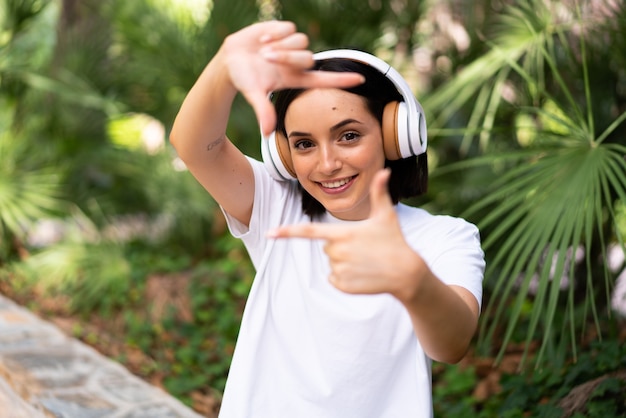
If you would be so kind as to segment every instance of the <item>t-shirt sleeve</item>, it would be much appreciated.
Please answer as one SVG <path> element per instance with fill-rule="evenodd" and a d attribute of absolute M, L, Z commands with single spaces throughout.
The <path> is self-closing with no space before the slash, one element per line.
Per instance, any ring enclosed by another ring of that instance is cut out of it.
<path fill-rule="evenodd" d="M 247 156 L 253 170 L 255 185 L 253 207 L 249 226 L 244 225 L 232 216 L 222 208 L 230 232 L 234 237 L 242 240 L 247 249 L 253 264 L 256 268 L 260 262 L 267 243 L 266 230 L 279 226 L 282 218 L 282 210 L 285 206 L 287 196 L 291 189 L 291 185 L 286 182 L 280 182 L 272 178 L 264 167 L 263 163 Z"/>
<path fill-rule="evenodd" d="M 440 228 L 441 235 L 439 236 L 440 250 L 429 263 L 430 268 L 437 277 L 448 285 L 455 285 L 465 288 L 475 296 L 480 307 L 482 303 L 483 281 L 485 265 L 484 253 L 481 247 L 479 230 L 476 226 L 460 218 L 439 217 L 444 227 Z"/>

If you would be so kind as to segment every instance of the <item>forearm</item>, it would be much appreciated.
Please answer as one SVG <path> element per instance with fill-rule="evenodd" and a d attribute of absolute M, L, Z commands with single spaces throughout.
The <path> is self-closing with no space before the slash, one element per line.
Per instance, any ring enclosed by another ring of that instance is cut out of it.
<path fill-rule="evenodd" d="M 197 160 L 201 160 L 203 164 L 207 164 L 207 159 L 217 158 L 221 147 L 226 140 L 225 134 L 232 103 L 237 92 L 229 77 L 222 54 L 218 52 L 201 74 L 185 99 L 174 122 L 170 137 L 170 141 L 177 151 L 180 158 L 188 164 L 192 164 Z"/>
<path fill-rule="evenodd" d="M 212 59 L 189 92 L 183 103 L 174 123 L 170 139 L 178 154 L 189 170 L 199 182 L 226 211 L 244 224 L 248 224 L 251 212 L 254 193 L 254 179 L 252 169 L 244 154 L 229 141 L 225 134 L 233 100 L 238 91 L 232 83 L 227 54 L 222 48 Z"/>

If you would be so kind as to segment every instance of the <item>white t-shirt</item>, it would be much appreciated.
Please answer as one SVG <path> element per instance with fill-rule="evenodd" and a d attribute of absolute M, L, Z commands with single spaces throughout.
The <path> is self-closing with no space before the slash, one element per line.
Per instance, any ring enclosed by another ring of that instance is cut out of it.
<path fill-rule="evenodd" d="M 311 221 L 301 210 L 301 197 L 294 183 L 273 181 L 260 162 L 250 159 L 255 175 L 255 198 L 249 229 L 226 213 L 231 234 L 243 240 L 257 272 L 246 306 L 220 412 L 220 418 L 347 418 L 432 417 L 431 364 L 414 333 L 409 315 L 399 301 L 390 295 L 350 295 L 337 290 L 327 280 L 330 268 L 320 240 L 292 239 L 270 240 L 265 237 L 266 231 L 281 224 L 297 224 Z M 477 228 L 461 219 L 444 216 L 433 216 L 423 210 L 399 204 L 397 212 L 406 240 L 424 259 L 436 276 L 446 283 L 466 287 L 481 302 L 484 261 Z M 327 214 L 319 221 L 333 223 L 344 222 Z"/>

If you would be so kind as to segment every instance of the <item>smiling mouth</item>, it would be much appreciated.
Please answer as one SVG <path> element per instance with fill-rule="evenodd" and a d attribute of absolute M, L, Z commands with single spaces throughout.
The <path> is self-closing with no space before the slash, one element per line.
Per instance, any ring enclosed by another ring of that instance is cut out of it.
<path fill-rule="evenodd" d="M 355 178 L 356 176 L 346 178 L 329 182 L 320 182 L 321 185 L 325 188 L 332 189 L 336 189 L 341 187 L 347 184 Z"/>

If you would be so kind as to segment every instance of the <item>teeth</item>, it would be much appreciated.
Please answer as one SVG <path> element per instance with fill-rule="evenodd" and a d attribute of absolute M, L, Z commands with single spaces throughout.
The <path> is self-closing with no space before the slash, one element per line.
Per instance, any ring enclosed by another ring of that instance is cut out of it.
<path fill-rule="evenodd" d="M 322 186 L 326 188 L 337 188 L 342 186 L 346 184 L 351 180 L 350 178 L 346 178 L 346 179 L 339 180 L 331 182 L 321 182 Z"/>

